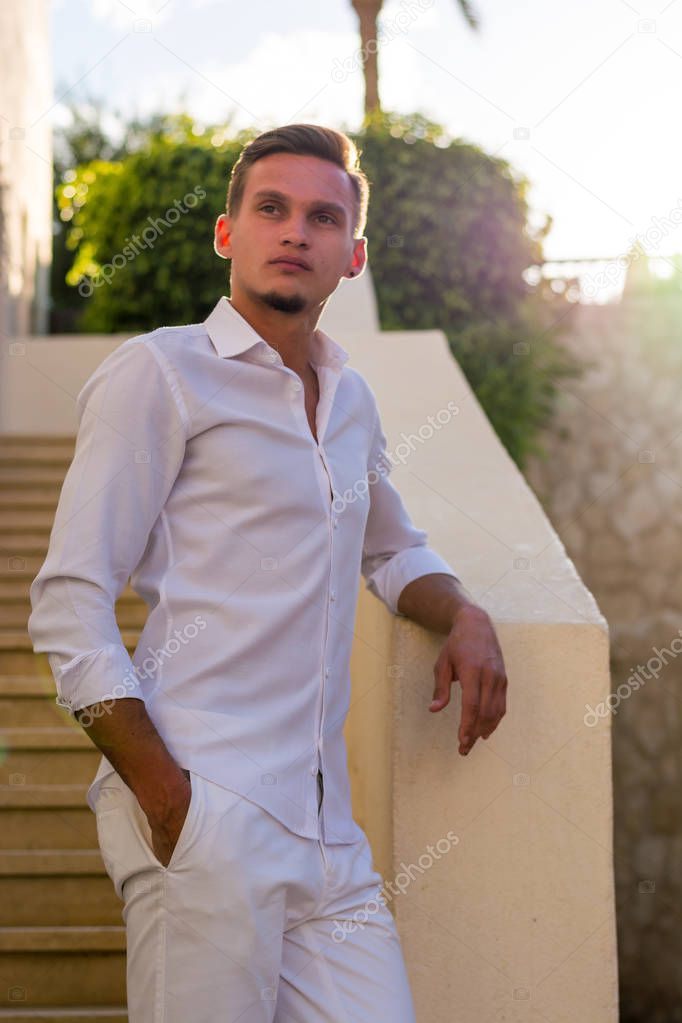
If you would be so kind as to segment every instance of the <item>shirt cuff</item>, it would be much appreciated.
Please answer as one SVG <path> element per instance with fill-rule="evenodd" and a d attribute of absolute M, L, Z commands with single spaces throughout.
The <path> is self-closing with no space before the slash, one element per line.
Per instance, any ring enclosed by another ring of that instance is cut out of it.
<path fill-rule="evenodd" d="M 383 594 L 384 602 L 393 613 L 402 617 L 407 617 L 399 612 L 397 606 L 401 592 L 408 583 L 424 575 L 435 573 L 445 573 L 461 581 L 452 568 L 436 551 L 426 545 L 402 549 L 377 569 L 373 574 L 372 579 L 378 591 Z"/>
<path fill-rule="evenodd" d="M 127 697 L 144 699 L 131 659 L 125 647 L 119 644 L 108 644 L 101 648 L 81 654 L 64 664 L 58 665 L 53 657 L 48 655 L 57 688 L 57 703 L 73 712 L 92 704 Z"/>

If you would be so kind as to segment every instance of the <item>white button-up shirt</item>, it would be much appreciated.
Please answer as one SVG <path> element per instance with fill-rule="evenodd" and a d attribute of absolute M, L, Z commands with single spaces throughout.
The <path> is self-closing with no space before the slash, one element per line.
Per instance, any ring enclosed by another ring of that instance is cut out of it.
<path fill-rule="evenodd" d="M 345 365 L 349 354 L 319 328 L 314 335 L 311 359 L 320 383 L 316 443 L 307 420 L 301 379 L 223 296 L 203 323 L 161 328 L 125 341 L 98 366 L 78 395 L 79 426 L 74 456 L 62 488 L 45 561 L 31 586 L 28 628 L 35 652 L 46 652 L 55 679 L 58 704 L 73 709 L 124 696 L 139 698 L 178 764 L 257 803 L 295 833 L 334 844 L 353 842 L 360 835 L 352 814 L 343 729 L 350 700 L 350 660 L 360 572 L 368 588 L 395 614 L 400 591 L 413 579 L 432 572 L 456 573 L 427 543 L 426 533 L 413 525 L 393 483 L 374 393 L 360 373 Z M 131 659 L 116 622 L 115 603 L 129 580 L 150 611 Z M 114 767 L 103 755 L 86 797 L 93 810 L 100 782 Z M 324 798 L 319 818 L 317 805 L 317 769 L 324 774 Z"/>

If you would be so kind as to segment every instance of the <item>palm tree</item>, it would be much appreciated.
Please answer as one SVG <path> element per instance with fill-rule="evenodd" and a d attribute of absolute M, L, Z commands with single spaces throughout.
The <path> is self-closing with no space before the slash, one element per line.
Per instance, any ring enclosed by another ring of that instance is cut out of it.
<path fill-rule="evenodd" d="M 377 24 L 379 15 L 383 5 L 383 0 L 351 0 L 352 6 L 357 13 L 360 25 L 361 45 L 365 83 L 365 117 L 375 111 L 381 111 L 379 98 L 378 81 L 378 41 Z M 478 19 L 469 0 L 456 0 L 469 26 L 473 29 L 478 28 Z"/>

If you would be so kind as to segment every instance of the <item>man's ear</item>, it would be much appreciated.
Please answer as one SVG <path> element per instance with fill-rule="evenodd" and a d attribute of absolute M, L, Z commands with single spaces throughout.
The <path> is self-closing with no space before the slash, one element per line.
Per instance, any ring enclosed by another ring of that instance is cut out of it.
<path fill-rule="evenodd" d="M 364 236 L 355 240 L 355 245 L 353 259 L 347 275 L 351 278 L 359 277 L 363 272 L 367 261 L 367 238 Z"/>
<path fill-rule="evenodd" d="M 224 213 L 219 215 L 216 221 L 214 235 L 214 251 L 222 258 L 227 259 L 231 258 L 231 218 Z"/>

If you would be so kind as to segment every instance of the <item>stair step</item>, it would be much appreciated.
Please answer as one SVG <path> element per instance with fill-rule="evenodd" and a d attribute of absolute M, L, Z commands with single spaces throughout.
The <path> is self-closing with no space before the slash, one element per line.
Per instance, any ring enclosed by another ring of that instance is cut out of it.
<path fill-rule="evenodd" d="M 17 694 L 8 696 L 0 695 L 0 741 L 8 731 L 20 728 L 77 728 L 81 727 L 66 708 L 56 702 L 56 690 L 53 685 L 51 692 L 29 697 Z"/>
<path fill-rule="evenodd" d="M 32 645 L 30 637 L 26 630 L 6 628 L 0 630 L 0 651 L 20 650 L 32 650 Z M 124 644 L 134 649 L 137 644 L 139 636 L 138 631 L 124 630 L 121 633 Z M 0 673 L 2 673 L 2 665 L 0 661 Z"/>
<path fill-rule="evenodd" d="M 57 485 L 32 486 L 28 485 L 18 490 L 6 489 L 0 492 L 0 508 L 8 510 L 25 509 L 46 509 L 54 512 L 57 504 L 61 487 Z"/>
<path fill-rule="evenodd" d="M 127 1010 L 123 1007 L 110 1006 L 106 1007 L 87 1006 L 82 1008 L 72 1007 L 62 1008 L 45 1006 L 39 1010 L 33 1009 L 0 1009 L 0 1023 L 127 1023 L 128 1019 Z"/>
<path fill-rule="evenodd" d="M 106 872 L 99 849 L 30 850 L 9 850 L 0 852 L 0 927 L 61 926 L 118 926 L 121 922 L 121 903 Z"/>
<path fill-rule="evenodd" d="M 99 849 L 35 850 L 29 849 L 0 851 L 0 927 L 60 926 L 66 923 L 70 926 L 120 925 L 122 907 L 104 866 Z"/>
<path fill-rule="evenodd" d="M 36 876 L 99 875 L 106 874 L 99 850 L 87 849 L 15 849 L 11 850 L 0 850 L 0 877 Z"/>
<path fill-rule="evenodd" d="M 0 927 L 0 975 L 3 979 L 2 1001 L 7 1009 L 12 1001 L 23 1000 L 26 1008 L 47 1005 L 69 1006 L 77 998 L 82 1005 L 114 1005 L 121 1002 L 125 987 L 125 928 L 121 926 L 69 926 L 65 927 Z"/>
<path fill-rule="evenodd" d="M 0 743 L 8 731 L 18 728 L 81 728 L 73 714 L 56 702 L 56 688 L 52 687 L 54 692 L 45 694 L 41 697 L 0 697 Z"/>
<path fill-rule="evenodd" d="M 36 444 L 49 445 L 66 445 L 75 441 L 75 434 L 71 433 L 63 434 L 50 433 L 46 434 L 40 433 L 6 433 L 1 436 L 2 443 L 20 446 L 30 447 Z"/>
<path fill-rule="evenodd" d="M 37 556 L 46 554 L 49 540 L 49 530 L 42 533 L 35 531 L 27 531 L 15 534 L 3 532 L 0 548 L 0 558 L 7 559 L 18 556 Z"/>
<path fill-rule="evenodd" d="M 90 744 L 95 753 L 87 779 L 79 783 L 50 781 L 43 784 L 29 783 L 0 785 L 0 850 L 35 849 L 91 849 L 97 847 L 96 819 L 86 800 L 87 789 L 95 775 L 100 755 L 94 744 Z M 51 753 L 43 753 L 48 762 Z"/>
<path fill-rule="evenodd" d="M 0 650 L 12 650 L 17 649 L 19 650 L 33 648 L 28 634 L 25 630 L 1 628 L 0 631 Z"/>
<path fill-rule="evenodd" d="M 49 750 L 42 749 L 0 748 L 0 784 L 7 785 L 30 784 L 69 784 L 78 783 L 88 786 L 95 776 L 101 755 L 99 751 L 83 732 L 85 744 L 81 747 L 64 748 L 64 744 Z"/>
<path fill-rule="evenodd" d="M 102 755 L 70 713 L 56 702 L 56 689 L 46 654 L 34 654 L 26 626 L 31 612 L 29 588 L 44 562 L 65 474 L 73 458 L 76 437 L 20 436 L 0 437 L 0 739 L 0 1016 L 0 1023 L 97 1023 L 128 1023 L 125 1002 L 125 928 L 121 925 L 122 907 L 104 867 L 97 840 L 96 819 L 86 802 L 87 792 Z M 129 584 L 115 606 L 124 644 L 134 651 L 149 610 Z"/>
<path fill-rule="evenodd" d="M 75 440 L 58 442 L 47 444 L 38 439 L 32 444 L 19 444 L 5 437 L 0 444 L 0 466 L 24 465 L 33 466 L 65 466 L 72 460 L 75 448 Z"/>
<path fill-rule="evenodd" d="M 113 952 L 125 950 L 125 928 L 121 926 L 103 926 L 80 926 L 0 928 L 0 954 L 24 952 L 59 952 L 102 951 Z"/>
<path fill-rule="evenodd" d="M 83 806 L 73 808 L 41 807 L 29 808 L 22 806 L 11 809 L 0 808 L 0 850 L 27 849 L 43 849 L 48 850 L 56 848 L 89 849 L 99 849 L 95 815 L 83 798 Z"/>
<path fill-rule="evenodd" d="M 29 810 L 50 808 L 61 809 L 77 808 L 85 805 L 87 786 L 80 784 L 48 784 L 41 785 L 30 784 L 22 785 L 0 785 L 0 810 L 22 808 Z"/>
<path fill-rule="evenodd" d="M 15 596 L 11 598 L 3 600 L 0 597 L 0 618 L 3 628 L 10 629 L 27 628 L 28 619 L 31 612 L 30 602 L 20 600 Z"/>
<path fill-rule="evenodd" d="M 0 487 L 6 490 L 10 487 L 25 488 L 34 488 L 40 485 L 56 486 L 61 490 L 68 467 L 66 463 L 59 465 L 4 464 L 0 463 Z"/>
<path fill-rule="evenodd" d="M 28 594 L 21 600 L 16 591 L 8 597 L 3 596 L 0 585 L 0 618 L 5 628 L 11 628 L 26 627 L 32 609 Z M 123 597 L 116 603 L 115 611 L 119 628 L 142 628 L 148 615 L 148 608 L 144 601 L 133 592 L 132 596 Z"/>
<path fill-rule="evenodd" d="M 6 557 L 0 558 L 0 581 L 6 584 L 10 583 L 14 584 L 17 580 L 21 580 L 22 586 L 30 587 L 31 582 L 42 566 L 45 559 L 38 556 L 22 557 L 17 556 L 10 563 Z"/>
<path fill-rule="evenodd" d="M 23 602 L 28 599 L 30 604 L 29 592 L 32 578 L 18 578 L 17 573 L 13 573 L 12 576 L 4 575 L 0 575 L 0 600 L 5 604 L 12 602 Z M 0 617 L 3 611 L 0 608 Z"/>
<path fill-rule="evenodd" d="M 82 727 L 76 723 L 72 726 L 39 727 L 31 726 L 0 729 L 0 749 L 43 750 L 66 750 L 88 748 L 93 746 L 92 742 Z"/>
<path fill-rule="evenodd" d="M 0 675 L 0 697 L 14 696 L 27 697 L 55 696 L 55 688 L 52 676 L 28 675 Z"/>
<path fill-rule="evenodd" d="M 30 584 L 35 576 L 27 574 L 20 578 L 20 573 L 16 571 L 11 573 L 7 569 L 4 575 L 0 572 L 0 601 L 7 602 L 13 601 L 25 603 L 30 608 Z M 128 603 L 145 603 L 128 582 L 117 601 L 117 608 L 120 602 L 122 606 Z"/>
<path fill-rule="evenodd" d="M 31 727 L 4 729 L 0 730 L 0 785 L 5 786 L 81 784 L 87 787 L 95 776 L 101 755 L 99 750 L 80 725 L 41 728 Z"/>
<path fill-rule="evenodd" d="M 30 647 L 26 646 L 21 649 L 3 649 L 0 644 L 0 675 L 33 675 L 37 674 L 51 676 L 51 669 L 47 655 L 43 653 L 36 654 Z"/>
<path fill-rule="evenodd" d="M 12 533 L 30 528 L 32 530 L 49 532 L 52 528 L 54 508 L 42 509 L 16 509 L 0 506 L 0 529 L 4 533 Z"/>

